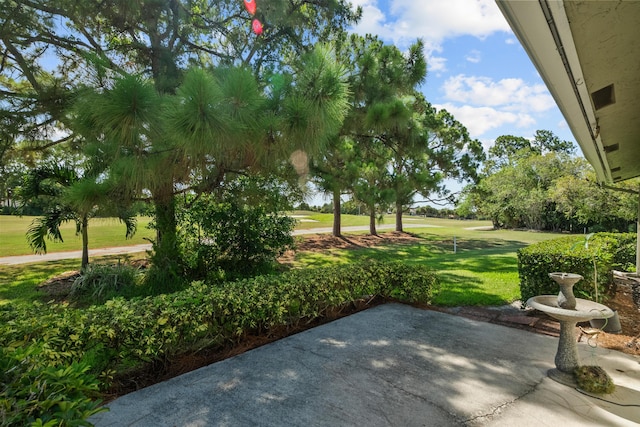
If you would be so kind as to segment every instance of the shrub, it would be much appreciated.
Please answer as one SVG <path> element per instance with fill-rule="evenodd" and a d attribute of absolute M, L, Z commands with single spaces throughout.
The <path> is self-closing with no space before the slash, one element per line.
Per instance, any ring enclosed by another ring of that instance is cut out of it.
<path fill-rule="evenodd" d="M 247 276 L 268 272 L 277 258 L 295 244 L 291 234 L 295 225 L 295 220 L 283 214 L 273 211 L 262 205 L 255 206 L 239 203 L 235 200 L 216 202 L 211 196 L 201 196 L 191 207 L 188 213 L 182 213 L 181 233 L 186 261 L 190 267 L 194 278 L 205 279 L 212 271 L 215 276 L 220 271 L 225 272 L 228 278 Z"/>
<path fill-rule="evenodd" d="M 73 283 L 70 296 L 74 299 L 94 303 L 103 303 L 107 300 L 120 295 L 132 293 L 134 288 L 138 285 L 141 274 L 137 268 L 123 264 L 114 265 L 96 264 L 90 264 Z"/>
<path fill-rule="evenodd" d="M 518 251 L 518 262 L 521 296 L 523 302 L 535 295 L 552 294 L 558 293 L 558 286 L 552 279 L 548 277 L 548 273 L 556 271 L 580 274 L 584 279 L 575 284 L 574 291 L 577 296 L 589 299 L 595 299 L 594 282 L 594 260 L 596 264 L 598 288 L 598 295 L 607 296 L 605 291 L 612 283 L 611 269 L 623 267 L 635 261 L 635 234 L 627 233 L 620 234 L 610 233 L 597 233 L 589 241 L 587 248 L 585 236 L 569 236 L 537 243 L 529 246 Z"/>
<path fill-rule="evenodd" d="M 56 403 L 50 404 L 52 397 L 44 394 L 33 395 L 34 401 L 28 404 L 43 409 L 38 416 L 44 419 L 56 419 L 58 410 L 64 406 L 73 409 L 73 416 L 83 417 L 94 410 L 87 399 L 95 390 L 95 375 L 105 379 L 146 363 L 170 359 L 176 355 L 236 342 L 247 332 L 263 332 L 275 327 L 294 325 L 327 315 L 329 310 L 365 297 L 370 298 L 377 296 L 411 302 L 429 302 L 438 281 L 434 273 L 424 266 L 368 261 L 360 263 L 318 269 L 294 270 L 278 275 L 269 275 L 229 282 L 211 284 L 195 282 L 185 289 L 175 293 L 128 300 L 120 297 L 85 309 L 74 309 L 64 305 L 0 306 L 0 347 L 17 350 L 12 356 L 2 353 L 5 372 L 10 371 L 17 360 L 22 360 L 19 370 L 30 384 L 43 375 L 54 376 L 63 371 L 64 378 L 55 377 L 58 384 L 69 381 L 68 399 L 76 406 L 71 407 Z M 22 403 L 20 393 L 13 388 L 8 392 L 3 392 L 1 406 L 13 415 Z M 29 357 L 18 357 L 20 351 L 31 352 Z M 9 379 L 10 384 L 23 380 Z M 86 389 L 75 382 L 86 384 Z M 51 366 L 58 370 L 49 372 Z"/>
<path fill-rule="evenodd" d="M 107 409 L 99 408 L 100 401 L 92 401 L 91 396 L 97 396 L 99 382 L 96 377 L 88 373 L 89 368 L 86 364 L 74 362 L 67 366 L 62 366 L 52 363 L 43 356 L 43 343 L 14 348 L 0 348 L 0 373 L 1 377 L 0 402 L 0 424 L 9 426 L 28 425 L 44 425 L 69 426 L 86 425 L 82 420 Z"/>

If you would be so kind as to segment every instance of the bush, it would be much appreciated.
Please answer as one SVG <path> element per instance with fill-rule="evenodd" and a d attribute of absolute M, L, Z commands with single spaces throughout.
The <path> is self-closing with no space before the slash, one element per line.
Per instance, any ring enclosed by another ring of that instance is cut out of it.
<path fill-rule="evenodd" d="M 218 276 L 220 271 L 226 274 L 227 279 L 243 277 L 269 272 L 275 263 L 276 258 L 294 245 L 292 234 L 296 220 L 274 210 L 269 209 L 268 205 L 259 205 L 255 206 L 244 204 L 232 199 L 222 202 L 217 202 L 210 196 L 202 196 L 192 204 L 188 212 L 181 212 L 181 237 L 186 260 L 192 272 L 191 277 L 195 279 L 205 279 L 210 275 Z"/>
<path fill-rule="evenodd" d="M 82 417 L 93 410 L 86 399 L 94 390 L 92 375 L 107 378 L 154 361 L 166 361 L 179 354 L 238 342 L 244 334 L 265 332 L 272 328 L 297 324 L 326 316 L 329 310 L 360 299 L 378 296 L 410 302 L 430 302 L 432 294 L 438 283 L 437 278 L 431 270 L 423 266 L 368 261 L 361 263 L 318 269 L 295 270 L 279 275 L 269 275 L 212 285 L 195 281 L 187 289 L 175 293 L 129 300 L 118 298 L 81 310 L 62 305 L 0 306 L 0 346 L 18 351 L 33 351 L 32 357 L 3 358 L 4 365 L 9 360 L 23 360 L 20 372 L 33 373 L 26 377 L 31 383 L 50 366 L 66 366 L 70 369 L 59 382 L 72 381 L 69 397 L 78 408 L 74 416 Z M 61 405 L 48 406 L 51 397 L 35 394 L 33 405 L 44 408 L 39 416 L 52 420 Z M 13 413 L 22 397 L 15 391 L 2 394 L 2 407 Z M 76 380 L 88 385 L 86 389 L 74 385 Z"/>
<path fill-rule="evenodd" d="M 598 233 L 588 240 L 587 246 L 585 236 L 569 236 L 537 243 L 529 246 L 518 251 L 518 265 L 520 282 L 521 298 L 523 302 L 533 296 L 558 293 L 558 285 L 547 274 L 551 272 L 568 272 L 582 275 L 584 279 L 578 282 L 574 288 L 575 296 L 595 300 L 594 281 L 594 259 L 597 271 L 598 295 L 606 297 L 606 291 L 613 283 L 611 269 L 624 268 L 631 263 L 635 263 L 635 234 L 627 233 L 618 234 L 612 233 Z"/>
<path fill-rule="evenodd" d="M 105 408 L 99 408 L 100 401 L 92 401 L 91 396 L 97 396 L 99 383 L 95 376 L 88 373 L 89 367 L 85 364 L 74 362 L 67 366 L 61 366 L 51 362 L 46 357 L 42 357 L 44 344 L 39 343 L 16 348 L 0 348 L 0 371 L 2 387 L 0 391 L 0 425 L 6 426 L 39 425 L 71 426 L 86 425 L 82 421 L 94 414 L 105 411 Z"/>
<path fill-rule="evenodd" d="M 128 294 L 132 294 L 134 289 L 139 283 L 141 275 L 138 269 L 132 266 L 121 264 L 116 265 L 94 264 L 90 264 L 73 283 L 70 295 L 73 299 L 91 303 L 97 303 L 101 304 L 108 300 L 117 296 Z"/>

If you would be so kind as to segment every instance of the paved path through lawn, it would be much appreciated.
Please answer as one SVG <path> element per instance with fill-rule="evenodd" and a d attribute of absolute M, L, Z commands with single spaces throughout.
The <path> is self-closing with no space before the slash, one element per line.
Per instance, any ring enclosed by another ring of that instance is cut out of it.
<path fill-rule="evenodd" d="M 36 262 L 42 262 L 69 259 L 81 259 L 81 251 L 66 251 L 64 252 L 52 252 L 42 255 L 35 254 L 18 256 L 0 257 L 0 265 L 12 265 Z M 89 252 L 90 257 L 125 254 L 143 252 L 151 249 L 151 244 L 142 244 L 130 246 L 90 249 Z M 332 233 L 332 227 L 321 227 L 323 228 L 300 229 L 293 232 L 293 235 Z M 369 226 L 348 226 L 342 228 L 342 232 L 365 231 L 369 230 Z M 416 228 L 439 227 L 431 224 L 412 224 L 405 224 L 403 228 Z M 377 230 L 386 230 L 395 228 L 395 224 L 385 224 L 377 226 Z"/>

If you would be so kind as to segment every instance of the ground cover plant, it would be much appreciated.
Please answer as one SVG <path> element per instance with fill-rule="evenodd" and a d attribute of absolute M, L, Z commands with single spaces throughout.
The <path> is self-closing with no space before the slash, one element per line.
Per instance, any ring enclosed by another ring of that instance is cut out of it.
<path fill-rule="evenodd" d="M 361 299 L 391 298 L 406 302 L 429 303 L 437 282 L 436 274 L 427 267 L 400 263 L 377 263 L 368 262 L 318 269 L 295 270 L 279 275 L 259 276 L 238 281 L 212 284 L 195 282 L 181 292 L 128 300 L 117 298 L 83 309 L 76 309 L 63 304 L 4 305 L 0 307 L 0 361 L 4 368 L 0 393 L 0 422 L 10 425 L 53 422 L 57 425 L 71 425 L 67 421 L 87 418 L 98 409 L 91 399 L 99 385 L 104 390 L 119 377 L 131 377 L 133 372 L 148 364 L 167 362 L 181 354 L 237 343 L 246 333 L 268 334 L 273 328 L 297 326 L 325 316 L 328 311 Z M 38 385 L 53 384 L 68 394 L 33 393 L 29 389 Z M 25 385 L 25 378 L 31 378 L 31 386 Z"/>

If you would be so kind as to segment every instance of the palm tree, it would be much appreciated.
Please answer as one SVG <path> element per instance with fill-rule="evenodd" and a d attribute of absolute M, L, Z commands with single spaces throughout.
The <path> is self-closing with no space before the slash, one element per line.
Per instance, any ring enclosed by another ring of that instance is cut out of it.
<path fill-rule="evenodd" d="M 88 228 L 89 220 L 100 213 L 115 215 L 126 225 L 126 237 L 130 238 L 136 231 L 136 217 L 125 209 L 117 207 L 118 203 L 108 199 L 109 190 L 107 186 L 88 176 L 81 176 L 78 170 L 68 165 L 50 164 L 35 168 L 28 173 L 19 193 L 24 201 L 33 201 L 37 200 L 44 205 L 44 215 L 33 220 L 26 234 L 29 244 L 35 253 L 47 253 L 46 239 L 63 242 L 60 226 L 65 222 L 72 221 L 76 223 L 76 234 L 82 235 L 82 252 L 81 271 L 85 270 L 89 262 L 88 255 Z"/>

